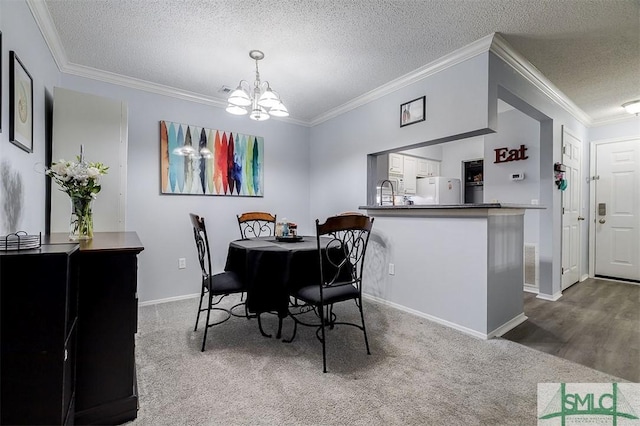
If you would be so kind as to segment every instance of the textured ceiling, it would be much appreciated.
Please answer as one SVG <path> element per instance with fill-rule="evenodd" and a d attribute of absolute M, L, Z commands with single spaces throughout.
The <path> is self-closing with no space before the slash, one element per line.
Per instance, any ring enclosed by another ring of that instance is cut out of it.
<path fill-rule="evenodd" d="M 260 63 L 260 73 L 282 97 L 293 118 L 308 123 L 362 95 L 494 32 L 499 32 L 510 45 L 527 59 L 596 123 L 615 119 L 624 114 L 620 104 L 640 97 L 640 1 L 550 0 L 396 0 L 325 0 L 229 0 L 225 1 L 167 0 L 45 0 L 68 64 L 83 66 L 224 100 L 226 96 L 218 91 L 223 85 L 235 87 L 241 78 L 253 82 L 254 63 L 247 54 L 252 49 L 261 49 L 266 57 Z"/>

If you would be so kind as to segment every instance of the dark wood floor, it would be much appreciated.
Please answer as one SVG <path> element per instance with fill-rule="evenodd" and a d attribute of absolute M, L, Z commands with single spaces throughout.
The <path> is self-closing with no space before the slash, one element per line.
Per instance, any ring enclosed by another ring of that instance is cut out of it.
<path fill-rule="evenodd" d="M 595 279 L 588 279 L 565 290 L 562 297 L 556 303 L 536 298 L 536 294 L 525 293 L 524 313 L 529 319 L 501 337 L 524 345 L 595 369 L 634 382 L 640 382 L 640 285 Z"/>

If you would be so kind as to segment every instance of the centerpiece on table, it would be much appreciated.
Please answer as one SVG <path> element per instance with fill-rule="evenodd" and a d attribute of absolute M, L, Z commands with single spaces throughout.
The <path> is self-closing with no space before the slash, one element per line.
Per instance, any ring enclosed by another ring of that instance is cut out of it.
<path fill-rule="evenodd" d="M 69 195 L 71 203 L 70 233 L 68 237 L 72 240 L 84 240 L 93 238 L 92 203 L 101 188 L 99 181 L 100 176 L 107 173 L 108 167 L 98 162 L 85 162 L 83 149 L 81 145 L 81 153 L 77 158 L 77 162 L 66 161 L 62 159 L 52 164 L 51 168 L 46 170 L 46 174 L 52 178 L 60 186 L 60 190 L 65 192 Z"/>

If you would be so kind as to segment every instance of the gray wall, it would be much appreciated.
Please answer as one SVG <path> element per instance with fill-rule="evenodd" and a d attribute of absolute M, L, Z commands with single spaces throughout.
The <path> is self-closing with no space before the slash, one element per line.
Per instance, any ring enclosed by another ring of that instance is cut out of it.
<path fill-rule="evenodd" d="M 486 84 L 487 78 L 487 55 L 479 55 L 406 87 L 316 126 L 311 129 L 311 211 L 315 217 L 323 217 L 343 211 L 353 210 L 366 203 L 367 154 L 373 153 L 486 128 L 487 124 L 486 104 L 487 100 Z M 401 128 L 398 122 L 398 105 L 426 94 L 427 113 L 425 121 Z"/>
<path fill-rule="evenodd" d="M 195 247 L 188 213 L 193 212 L 206 217 L 215 271 L 223 270 L 229 241 L 239 237 L 236 215 L 244 211 L 259 210 L 269 211 L 299 223 L 299 232 L 306 234 L 313 232 L 309 220 L 309 180 L 307 171 L 309 159 L 308 128 L 274 120 L 258 123 L 246 117 L 231 116 L 222 109 L 65 74 L 61 84 L 66 88 L 125 101 L 129 107 L 128 186 L 126 229 L 137 232 L 145 248 L 139 257 L 139 295 L 141 302 L 199 293 L 200 281 Z M 159 120 L 164 120 L 223 130 L 263 136 L 265 145 L 264 170 L 264 198 L 242 197 L 177 195 L 160 195 L 160 145 Z M 178 258 L 187 258 L 187 269 L 178 270 Z"/>
<path fill-rule="evenodd" d="M 629 116 L 632 117 L 628 120 L 612 124 L 599 126 L 590 128 L 588 134 L 589 142 L 632 136 L 640 136 L 640 116 Z"/>
<path fill-rule="evenodd" d="M 47 131 L 47 112 L 51 111 L 53 87 L 60 80 L 60 73 L 26 3 L 19 1 L 1 1 L 0 6 L 0 29 L 2 33 L 2 133 L 0 133 L 0 210 L 0 235 L 22 230 L 34 235 L 45 229 L 45 179 L 44 172 L 46 139 L 51 136 Z M 28 153 L 9 142 L 9 53 L 14 50 L 33 79 L 33 153 Z"/>
<path fill-rule="evenodd" d="M 554 185 L 553 163 L 562 161 L 561 151 L 562 131 L 563 125 L 584 142 L 587 137 L 587 130 L 584 125 L 553 101 L 521 75 L 494 54 L 489 52 L 489 107 L 488 111 L 490 122 L 497 125 L 497 99 L 500 98 L 541 123 L 540 132 L 540 203 L 548 208 L 540 212 L 540 270 L 539 291 L 542 297 L 551 298 L 558 297 L 561 293 L 561 194 Z M 582 240 L 581 263 L 581 274 L 588 270 L 587 223 L 583 221 L 581 227 Z M 587 188 L 583 187 L 583 201 L 588 194 Z M 589 157 L 585 154 L 585 160 Z"/>
<path fill-rule="evenodd" d="M 299 223 L 301 233 L 313 233 L 312 220 L 337 212 L 355 209 L 366 201 L 366 154 L 397 148 L 452 135 L 498 126 L 496 101 L 502 89 L 523 101 L 520 109 L 548 119 L 541 125 L 540 166 L 540 202 L 550 207 L 541 213 L 540 227 L 551 231 L 541 233 L 541 292 L 552 295 L 560 289 L 560 196 L 553 186 L 552 162 L 560 161 L 561 126 L 565 125 L 586 142 L 630 135 L 640 135 L 640 121 L 636 119 L 612 125 L 596 127 L 589 130 L 492 54 L 477 56 L 310 129 L 278 121 L 255 123 L 245 118 L 229 116 L 221 109 L 60 73 L 25 1 L 0 1 L 0 28 L 3 32 L 2 71 L 2 132 L 0 136 L 0 204 L 3 208 L 0 235 L 20 229 L 34 234 L 45 229 L 45 179 L 43 174 L 47 133 L 47 111 L 51 108 L 53 87 L 58 86 L 125 101 L 129 106 L 129 132 L 127 229 L 137 231 L 146 249 L 140 256 L 140 295 L 142 302 L 197 293 L 199 286 L 194 249 L 186 214 L 192 210 L 208 217 L 213 239 L 215 269 L 222 268 L 228 242 L 237 236 L 235 213 L 255 209 L 273 211 Z M 168 120 L 265 136 L 265 198 L 244 198 L 159 195 L 159 120 Z M 34 153 L 28 154 L 9 142 L 9 50 L 16 51 L 34 78 Z M 422 95 L 427 97 L 426 121 L 402 128 L 398 124 L 398 105 Z M 187 257 L 187 270 L 177 270 L 178 257 Z M 583 270 L 586 266 L 587 243 L 583 238 Z M 17 215 L 16 221 L 8 221 L 7 210 Z M 584 149 L 584 168 L 588 166 L 588 149 Z M 585 184 L 583 199 L 588 201 L 588 188 Z M 386 280 L 383 270 L 377 277 Z"/>
<path fill-rule="evenodd" d="M 59 82 L 60 74 L 49 50 L 35 22 L 27 5 L 22 1 L 0 1 L 0 29 L 2 33 L 2 104 L 1 114 L 2 128 L 0 135 L 0 218 L 0 236 L 22 229 L 31 235 L 45 230 L 45 181 L 44 170 L 48 120 L 46 111 L 51 111 L 53 87 Z M 28 153 L 9 142 L 9 53 L 14 50 L 33 79 L 33 120 L 34 124 L 33 141 L 33 153 Z"/>
<path fill-rule="evenodd" d="M 498 128 L 496 133 L 485 136 L 484 141 L 485 156 L 484 169 L 484 202 L 491 202 L 495 200 L 505 203 L 530 204 L 534 199 L 539 201 L 540 195 L 540 123 L 515 108 L 498 114 Z M 539 244 L 539 226 L 540 214 L 538 210 L 528 210 L 524 217 L 525 232 L 524 239 L 525 243 Z M 524 144 L 527 148 L 526 155 L 529 157 L 525 160 L 501 163 L 495 163 L 495 149 L 506 147 L 510 149 L 517 149 Z M 519 181 L 510 181 L 510 174 L 523 171 L 526 179 Z"/>
<path fill-rule="evenodd" d="M 471 138 L 455 141 L 445 143 L 441 145 L 443 150 L 441 166 L 441 176 L 462 179 L 462 162 L 484 158 L 484 137 L 474 137 Z M 460 191 L 464 191 L 463 186 Z"/>

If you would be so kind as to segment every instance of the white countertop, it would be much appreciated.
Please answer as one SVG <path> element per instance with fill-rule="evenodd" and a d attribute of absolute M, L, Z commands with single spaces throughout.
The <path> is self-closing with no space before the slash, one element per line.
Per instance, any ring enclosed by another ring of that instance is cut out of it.
<path fill-rule="evenodd" d="M 359 209 L 368 210 L 413 210 L 436 209 L 459 209 L 463 210 L 468 209 L 545 209 L 546 207 L 541 205 L 502 203 L 488 203 L 472 204 L 431 204 L 397 205 L 386 205 L 382 206 L 378 205 L 360 206 Z"/>

